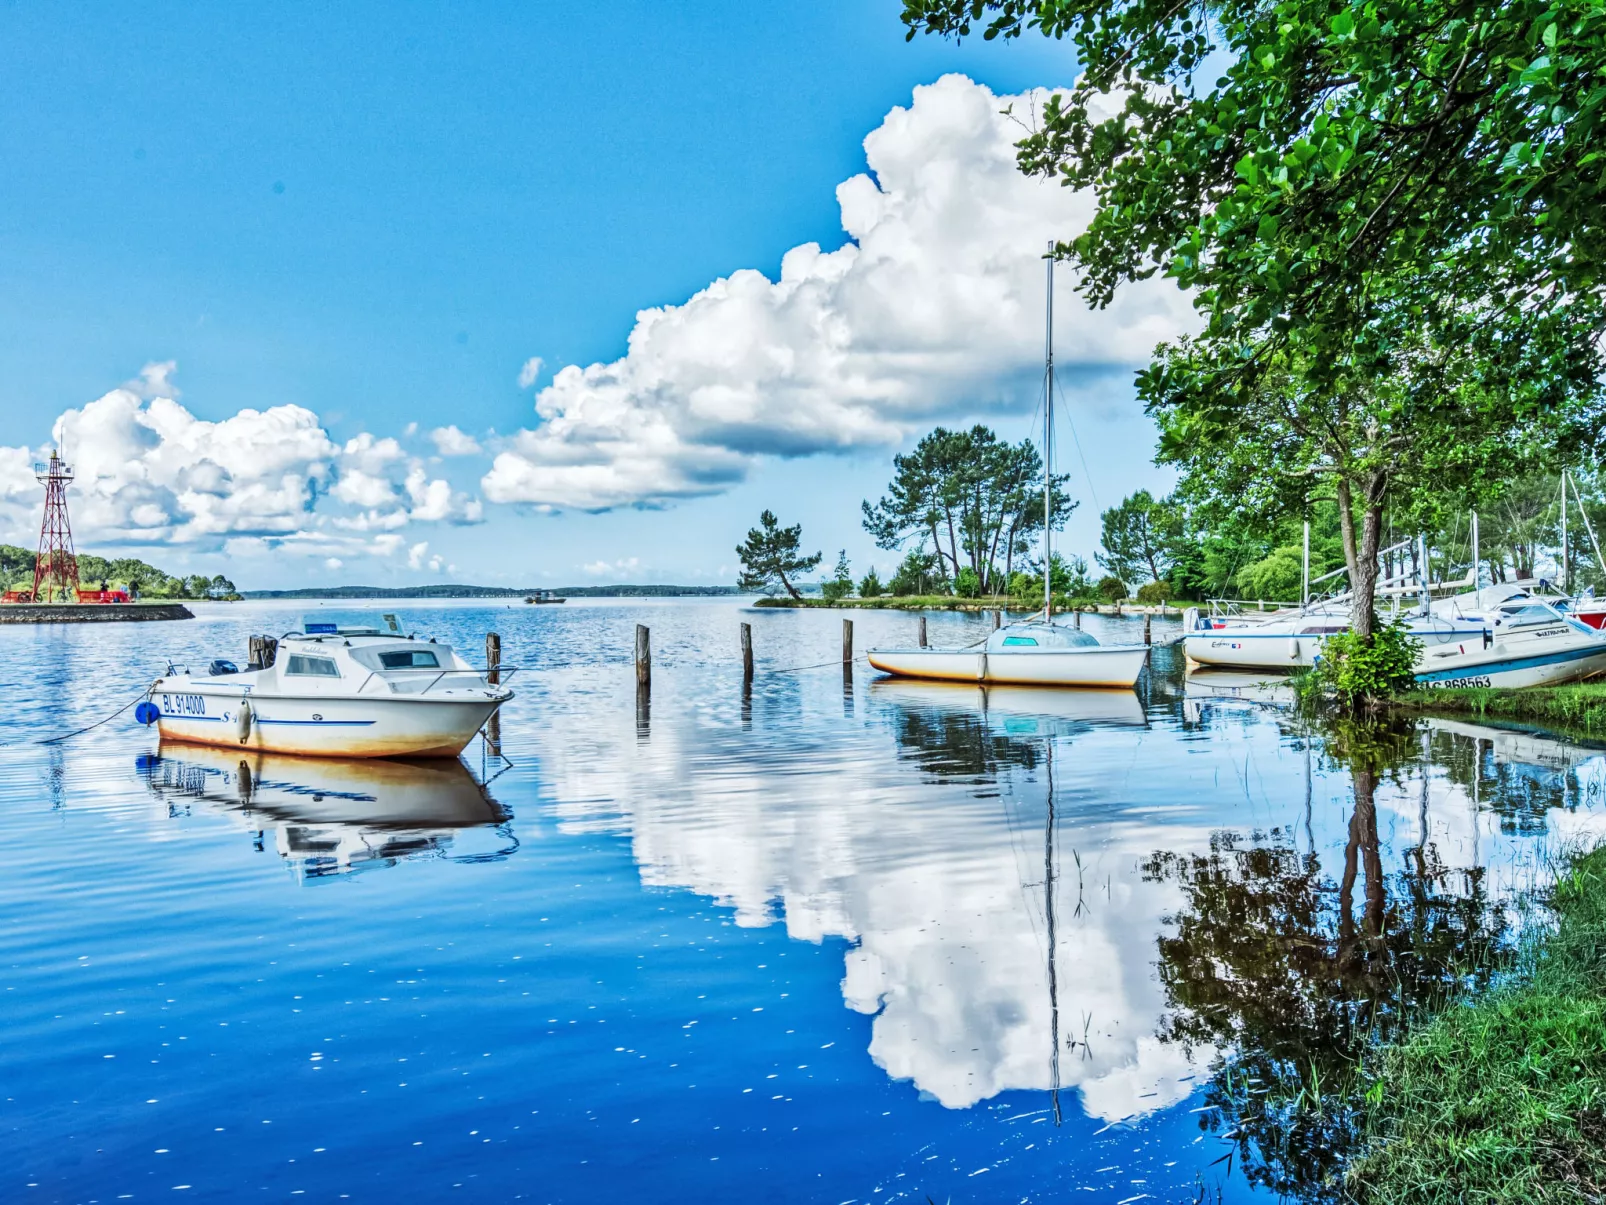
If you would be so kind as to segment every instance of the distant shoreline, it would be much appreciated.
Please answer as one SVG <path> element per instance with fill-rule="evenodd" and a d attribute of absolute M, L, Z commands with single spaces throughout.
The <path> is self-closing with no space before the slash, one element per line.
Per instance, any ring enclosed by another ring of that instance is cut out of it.
<path fill-rule="evenodd" d="M 242 597 L 249 600 L 300 599 L 383 599 L 524 598 L 544 592 L 567 597 L 661 597 L 738 596 L 735 586 L 704 586 L 633 584 L 590 586 L 507 588 L 458 584 L 443 584 L 417 587 L 387 588 L 364 586 L 347 586 L 285 590 L 241 590 Z"/>

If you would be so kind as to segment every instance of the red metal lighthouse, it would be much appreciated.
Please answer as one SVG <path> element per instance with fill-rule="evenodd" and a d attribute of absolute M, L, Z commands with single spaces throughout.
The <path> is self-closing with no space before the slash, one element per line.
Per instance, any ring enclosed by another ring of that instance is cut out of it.
<path fill-rule="evenodd" d="M 35 465 L 36 478 L 46 487 L 45 505 L 32 594 L 34 602 L 77 602 L 79 582 L 78 567 L 72 539 L 66 496 L 67 485 L 75 478 L 72 469 L 53 451 L 49 463 Z"/>

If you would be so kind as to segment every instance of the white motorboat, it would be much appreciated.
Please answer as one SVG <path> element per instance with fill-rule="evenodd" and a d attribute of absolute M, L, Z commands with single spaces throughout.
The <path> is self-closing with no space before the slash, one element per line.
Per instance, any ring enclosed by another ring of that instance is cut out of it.
<path fill-rule="evenodd" d="M 871 666 L 885 673 L 918 679 L 995 684 L 1107 688 L 1132 688 L 1147 662 L 1149 648 L 1142 644 L 1103 646 L 1091 635 L 1053 620 L 1051 574 L 1053 405 L 1053 246 L 1047 256 L 1048 294 L 1045 372 L 1044 499 L 1043 561 L 1045 604 L 1041 614 L 994 631 L 983 643 L 961 649 L 905 648 L 869 650 L 867 658 Z"/>
<path fill-rule="evenodd" d="M 153 683 L 135 715 L 142 723 L 157 725 L 162 739 L 280 753 L 356 758 L 457 756 L 489 717 L 514 694 L 505 684 L 490 682 L 446 645 L 376 628 L 309 623 L 305 631 L 281 637 L 268 665 L 240 670 L 228 661 L 213 661 L 205 674 L 175 665 Z"/>
<path fill-rule="evenodd" d="M 1606 672 L 1606 633 L 1591 627 L 1534 596 L 1522 594 L 1509 599 L 1487 613 L 1477 638 L 1425 648 L 1417 662 L 1416 682 L 1431 688 L 1500 687 L 1513 688 L 1567 683 Z"/>

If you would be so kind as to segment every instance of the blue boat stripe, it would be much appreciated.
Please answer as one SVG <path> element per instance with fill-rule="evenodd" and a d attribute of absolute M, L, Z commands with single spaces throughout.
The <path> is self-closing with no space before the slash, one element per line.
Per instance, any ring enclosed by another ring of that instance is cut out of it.
<path fill-rule="evenodd" d="M 1416 674 L 1416 682 L 1449 681 L 1459 678 L 1489 676 L 1493 674 L 1554 664 L 1591 657 L 1606 655 L 1606 645 L 1590 648 L 1584 648 L 1563 652 L 1526 658 L 1518 658 L 1455 669 Z"/>
<path fill-rule="evenodd" d="M 372 720 L 344 721 L 269 719 L 261 718 L 255 722 L 264 725 L 300 725 L 325 727 L 338 726 L 370 726 L 377 722 Z"/>

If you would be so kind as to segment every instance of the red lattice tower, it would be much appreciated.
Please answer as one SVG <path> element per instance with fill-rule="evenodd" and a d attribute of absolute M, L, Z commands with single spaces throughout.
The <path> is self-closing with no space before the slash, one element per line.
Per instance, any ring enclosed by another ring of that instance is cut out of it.
<path fill-rule="evenodd" d="M 59 590 L 61 601 L 76 602 L 79 583 L 78 567 L 71 534 L 66 495 L 66 487 L 74 478 L 73 470 L 53 451 L 49 463 L 35 465 L 35 476 L 46 488 L 45 507 L 37 556 L 32 598 L 37 602 L 52 601 L 51 594 Z"/>

